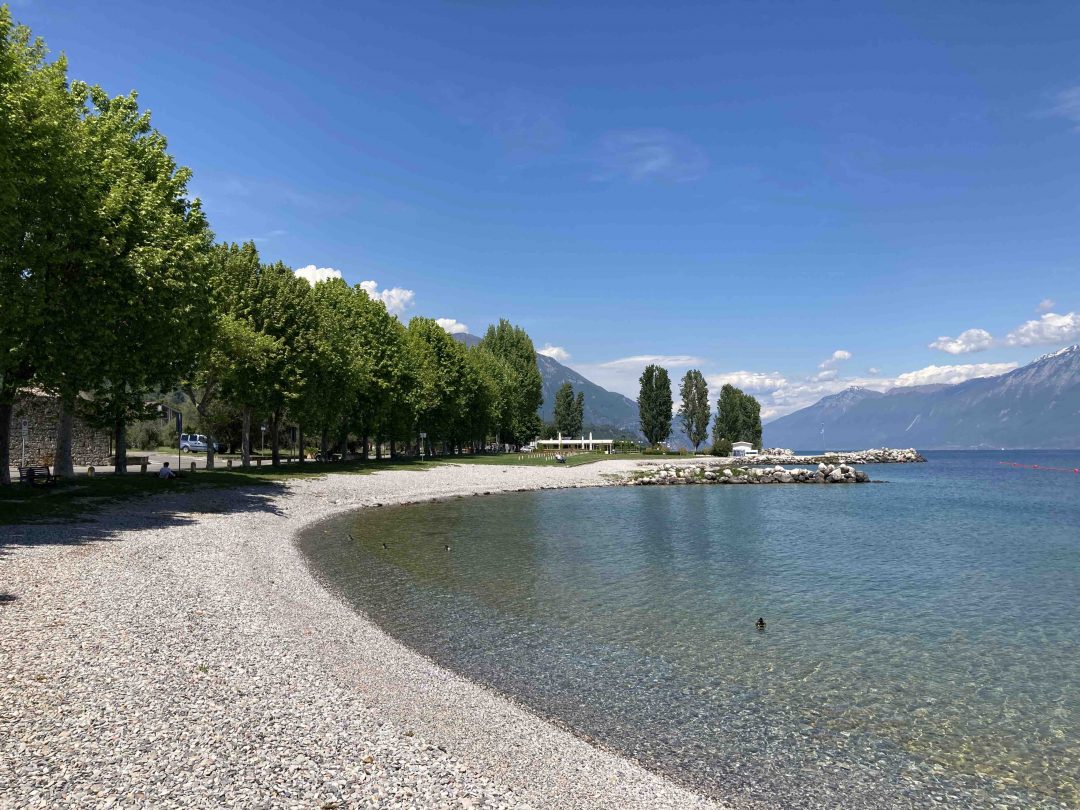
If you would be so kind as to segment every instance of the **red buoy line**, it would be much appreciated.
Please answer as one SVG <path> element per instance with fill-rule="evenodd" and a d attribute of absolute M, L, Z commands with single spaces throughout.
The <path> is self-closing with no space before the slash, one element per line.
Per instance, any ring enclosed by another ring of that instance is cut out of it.
<path fill-rule="evenodd" d="M 1067 468 L 1053 467 L 1042 465 L 1032 465 L 1022 464 L 1014 462 L 1000 461 L 999 464 L 1016 468 L 1031 469 L 1043 471 L 1049 471 L 1064 472 L 1076 474 L 1080 474 L 1080 468 Z"/>

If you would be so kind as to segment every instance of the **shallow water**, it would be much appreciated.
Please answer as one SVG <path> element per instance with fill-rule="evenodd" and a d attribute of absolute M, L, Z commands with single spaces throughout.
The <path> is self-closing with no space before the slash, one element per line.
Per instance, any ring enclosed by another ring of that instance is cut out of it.
<path fill-rule="evenodd" d="M 865 807 L 926 806 L 936 799 L 950 806 L 1079 806 L 1080 796 L 1080 475 L 1003 466 L 1001 460 L 1070 468 L 1080 465 L 1080 452 L 932 453 L 928 464 L 867 466 L 880 485 L 624 488 L 521 493 L 368 511 L 317 525 L 300 542 L 317 573 L 394 636 L 450 668 L 514 696 L 548 717 L 711 794 L 792 807 L 832 806 Z M 753 627 L 759 614 L 769 623 L 763 633 Z"/>

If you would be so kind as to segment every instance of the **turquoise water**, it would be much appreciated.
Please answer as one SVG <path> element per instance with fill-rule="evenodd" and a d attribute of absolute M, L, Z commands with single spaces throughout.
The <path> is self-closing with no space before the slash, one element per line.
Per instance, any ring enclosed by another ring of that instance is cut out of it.
<path fill-rule="evenodd" d="M 929 453 L 928 464 L 868 466 L 880 485 L 627 488 L 521 493 L 363 512 L 316 526 L 300 542 L 316 572 L 390 633 L 437 661 L 514 697 L 586 738 L 599 741 L 707 793 L 774 807 L 996 806 L 1080 807 L 1080 474 L 1007 467 L 1000 460 L 1067 468 L 1080 466 L 1080 452 L 1003 453 Z M 764 633 L 753 627 L 759 614 L 768 622 Z"/>

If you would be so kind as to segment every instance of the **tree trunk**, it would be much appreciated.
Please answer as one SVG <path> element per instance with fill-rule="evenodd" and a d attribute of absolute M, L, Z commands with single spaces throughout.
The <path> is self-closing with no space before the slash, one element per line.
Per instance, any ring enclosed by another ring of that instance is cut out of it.
<path fill-rule="evenodd" d="M 362 443 L 362 460 L 367 463 L 368 459 L 370 450 L 369 445 L 369 439 L 365 431 Z"/>
<path fill-rule="evenodd" d="M 207 439 L 208 449 L 207 447 L 206 468 L 208 470 L 213 470 L 215 466 L 215 439 L 212 434 L 208 434 Z"/>
<path fill-rule="evenodd" d="M 280 433 L 279 431 L 281 419 L 280 411 L 275 411 L 271 413 L 270 425 L 272 436 L 272 466 L 276 467 L 280 465 Z"/>
<path fill-rule="evenodd" d="M 303 428 L 298 425 L 298 463 L 301 464 L 305 461 L 305 438 Z"/>
<path fill-rule="evenodd" d="M 126 473 L 126 425 L 123 417 L 117 417 L 114 422 L 114 437 L 115 445 L 114 468 L 114 474 L 120 475 Z"/>
<path fill-rule="evenodd" d="M 70 395 L 62 395 L 60 401 L 60 409 L 57 430 L 57 436 L 53 464 L 53 475 L 58 478 L 74 478 L 74 471 L 72 457 L 73 429 L 73 417 L 75 405 L 75 397 Z"/>
<path fill-rule="evenodd" d="M 392 461 L 397 459 L 396 441 L 391 437 L 389 444 L 389 454 Z"/>
<path fill-rule="evenodd" d="M 10 451 L 11 425 L 13 410 L 13 402 L 0 402 L 0 486 L 7 486 L 11 485 L 10 470 Z"/>
<path fill-rule="evenodd" d="M 244 407 L 242 411 L 242 437 L 241 460 L 242 466 L 246 468 L 250 467 L 251 461 L 250 433 L 251 427 L 251 407 Z"/>
<path fill-rule="evenodd" d="M 320 452 L 324 462 L 328 461 L 329 439 L 329 431 L 327 427 L 324 427 L 321 433 L 320 440 Z"/>
<path fill-rule="evenodd" d="M 382 451 L 383 437 L 379 436 L 376 436 L 375 443 L 375 457 L 377 461 L 381 461 L 382 457 Z"/>

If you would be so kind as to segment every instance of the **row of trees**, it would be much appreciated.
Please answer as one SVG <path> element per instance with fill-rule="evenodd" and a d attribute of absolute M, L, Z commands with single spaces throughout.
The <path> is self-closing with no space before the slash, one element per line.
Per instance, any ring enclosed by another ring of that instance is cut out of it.
<path fill-rule="evenodd" d="M 251 423 L 257 418 L 269 424 L 274 462 L 278 461 L 280 429 L 286 420 L 318 436 L 324 448 L 350 434 L 389 443 L 414 441 L 418 432 L 451 448 L 492 438 L 516 444 L 537 435 L 542 390 L 532 342 L 524 331 L 504 321 L 490 328 L 478 346 L 469 350 L 430 319 L 414 318 L 406 327 L 363 290 L 336 279 L 311 286 L 282 263 L 263 263 L 253 243 L 216 245 L 199 202 L 188 197 L 189 171 L 176 165 L 146 112 L 140 112 L 135 94 L 111 97 L 99 88 L 67 79 L 65 59 L 47 60 L 45 47 L 0 6 L 0 449 L 0 483 L 9 484 L 8 454 L 12 411 L 17 394 L 31 387 L 58 395 L 61 405 L 54 465 L 57 476 L 71 475 L 72 420 L 75 412 L 115 433 L 116 472 L 125 471 L 125 425 L 146 416 L 150 393 L 183 389 L 198 411 L 202 431 L 212 436 L 216 425 L 240 420 L 244 463 L 250 458 Z"/>
<path fill-rule="evenodd" d="M 760 449 L 762 437 L 760 405 L 754 397 L 729 384 L 722 387 L 717 404 L 717 412 L 712 427 L 713 452 L 722 455 L 730 454 L 732 441 L 749 441 Z M 670 379 L 667 370 L 657 365 L 648 365 L 640 378 L 639 409 L 640 426 L 650 447 L 666 441 L 672 433 L 673 405 Z M 711 414 L 708 387 L 703 375 L 698 369 L 691 369 L 683 377 L 680 387 L 680 403 L 678 411 L 684 431 L 696 451 L 708 439 Z"/>

